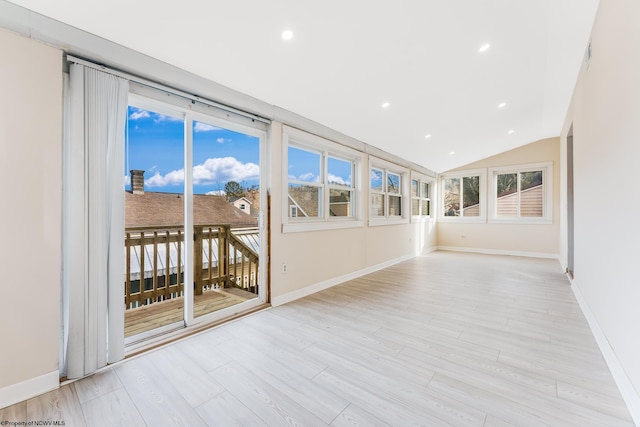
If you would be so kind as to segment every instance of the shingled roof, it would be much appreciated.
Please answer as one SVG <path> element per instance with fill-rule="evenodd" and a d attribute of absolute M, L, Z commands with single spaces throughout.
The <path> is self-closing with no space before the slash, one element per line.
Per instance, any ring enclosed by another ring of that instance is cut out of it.
<path fill-rule="evenodd" d="M 125 191 L 125 225 L 128 229 L 132 227 L 175 226 L 183 225 L 184 199 L 182 195 L 172 193 L 146 192 L 142 194 L 134 194 L 129 191 Z M 227 202 L 223 196 L 207 195 L 194 195 L 194 202 L 193 207 L 195 225 L 217 225 L 230 224 L 232 228 L 251 227 L 257 227 L 257 219 L 243 212 Z"/>

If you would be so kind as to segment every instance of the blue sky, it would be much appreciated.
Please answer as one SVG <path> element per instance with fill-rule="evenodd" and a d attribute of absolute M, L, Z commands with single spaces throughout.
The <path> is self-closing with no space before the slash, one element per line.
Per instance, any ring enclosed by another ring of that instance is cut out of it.
<path fill-rule="evenodd" d="M 125 188 L 129 190 L 129 170 L 136 169 L 145 171 L 145 191 L 177 193 L 184 193 L 184 123 L 181 119 L 130 106 L 128 111 L 127 138 L 125 149 Z M 194 122 L 193 135 L 193 160 L 194 194 L 219 194 L 228 181 L 235 181 L 247 187 L 259 184 L 259 138 L 221 128 L 202 122 Z M 289 178 L 306 182 L 319 182 L 321 154 L 289 147 Z M 330 182 L 335 184 L 352 185 L 352 163 L 330 156 L 328 160 L 328 177 Z"/>
<path fill-rule="evenodd" d="M 125 173 L 127 177 L 131 169 L 145 170 L 145 191 L 184 193 L 184 125 L 182 120 L 154 112 L 129 106 L 127 142 L 125 149 Z M 224 185 L 231 180 L 238 182 L 245 186 L 257 185 L 259 181 L 259 138 L 220 128 L 201 122 L 195 122 L 193 132 L 194 193 L 199 194 L 216 192 L 224 189 Z M 126 188 L 128 189 L 129 178 L 126 178 Z"/>
<path fill-rule="evenodd" d="M 290 180 L 306 182 L 320 182 L 321 164 L 321 154 L 290 146 L 288 149 L 288 175 Z M 345 185 L 350 186 L 352 182 L 352 164 L 351 162 L 329 156 L 328 161 L 328 177 L 329 183 Z"/>

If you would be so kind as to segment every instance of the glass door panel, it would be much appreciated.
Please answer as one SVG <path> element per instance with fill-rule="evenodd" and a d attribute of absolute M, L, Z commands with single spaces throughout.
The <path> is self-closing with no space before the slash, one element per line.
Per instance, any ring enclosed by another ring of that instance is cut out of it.
<path fill-rule="evenodd" d="M 194 296 L 193 313 L 196 318 L 256 299 L 260 288 L 259 272 L 260 236 L 259 222 L 260 202 L 260 138 L 220 127 L 201 121 L 194 121 L 192 129 L 193 176 L 194 268 Z"/>
<path fill-rule="evenodd" d="M 184 326 L 184 171 L 185 133 L 184 118 L 178 113 L 162 112 L 130 105 L 128 112 L 125 153 L 125 258 L 124 297 L 125 309 L 125 340 L 129 343 L 145 337 Z"/>

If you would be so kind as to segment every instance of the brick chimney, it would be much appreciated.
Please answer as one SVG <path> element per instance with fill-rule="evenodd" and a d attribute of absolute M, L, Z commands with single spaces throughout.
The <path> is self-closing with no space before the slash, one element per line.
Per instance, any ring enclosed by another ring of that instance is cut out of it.
<path fill-rule="evenodd" d="M 144 170 L 130 170 L 131 182 L 131 190 L 133 194 L 144 194 Z"/>

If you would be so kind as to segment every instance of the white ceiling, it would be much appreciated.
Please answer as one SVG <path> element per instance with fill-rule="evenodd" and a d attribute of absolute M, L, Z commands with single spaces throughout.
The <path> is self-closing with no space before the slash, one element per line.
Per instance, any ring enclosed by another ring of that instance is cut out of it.
<path fill-rule="evenodd" d="M 192 0 L 180 2 L 140 0 L 11 0 L 14 3 L 151 56 L 264 101 L 299 114 L 362 141 L 440 172 L 534 141 L 559 135 L 590 33 L 599 0 L 235 0 Z M 286 28 L 294 32 L 293 40 L 284 41 L 280 35 Z M 480 54 L 479 47 L 490 42 L 490 49 Z M 391 104 L 386 110 L 381 107 L 384 101 Z M 500 102 L 508 103 L 503 109 L 497 107 Z"/>

